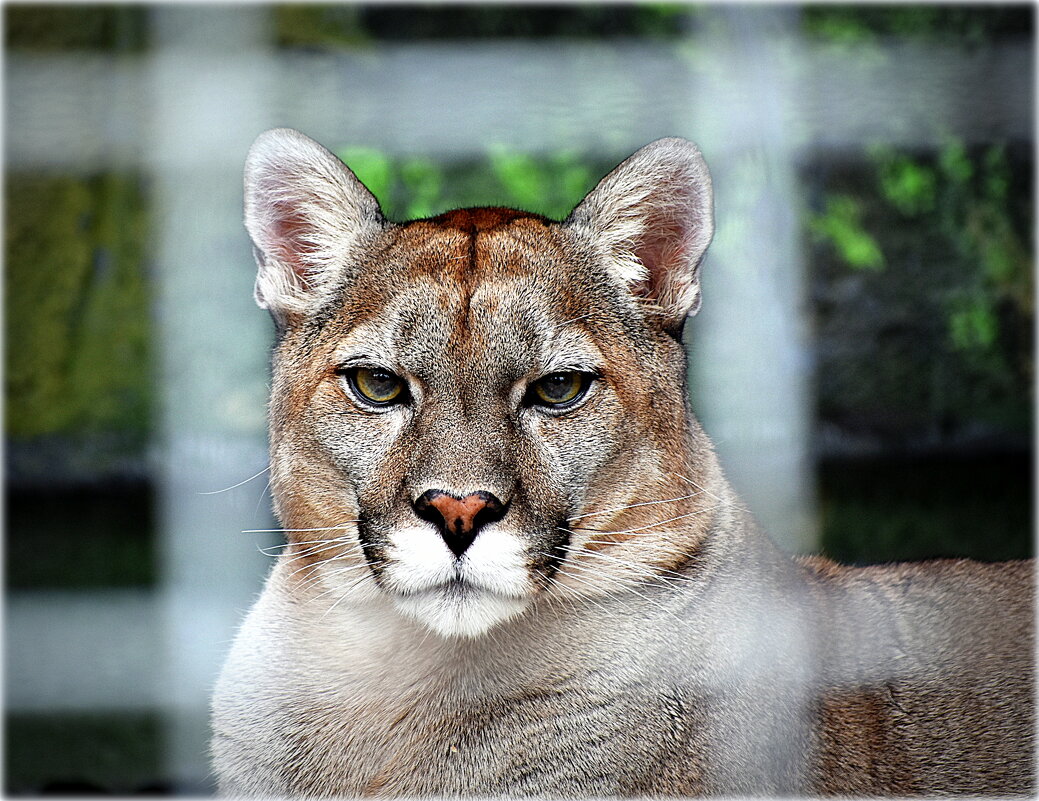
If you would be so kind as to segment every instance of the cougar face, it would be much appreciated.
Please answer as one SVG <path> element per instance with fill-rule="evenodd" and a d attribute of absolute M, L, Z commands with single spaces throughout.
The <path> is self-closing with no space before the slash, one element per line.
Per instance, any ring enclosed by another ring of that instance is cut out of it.
<path fill-rule="evenodd" d="M 635 271 L 622 255 L 599 250 L 602 200 L 594 192 L 565 224 L 506 209 L 469 209 L 403 225 L 385 223 L 370 195 L 333 156 L 295 132 L 274 132 L 255 146 L 247 175 L 247 218 L 261 265 L 256 297 L 275 314 L 282 331 L 276 351 L 271 410 L 272 481 L 277 511 L 289 534 L 300 580 L 312 583 L 336 602 L 357 603 L 383 594 L 402 612 L 444 635 L 475 635 L 524 611 L 538 595 L 597 594 L 654 569 L 668 569 L 687 543 L 669 541 L 665 523 L 703 500 L 669 498 L 646 488 L 696 474 L 687 454 L 683 398 L 685 357 L 677 336 L 688 305 L 698 299 L 698 286 L 661 289 L 641 255 Z M 656 254 L 666 248 L 640 232 L 627 208 L 622 248 L 639 241 Z M 666 230 L 672 249 L 687 246 L 688 233 Z M 709 212 L 698 233 L 704 247 L 709 236 Z M 698 264 L 699 239 L 684 256 Z M 319 177 L 306 172 L 314 163 L 324 166 Z"/>

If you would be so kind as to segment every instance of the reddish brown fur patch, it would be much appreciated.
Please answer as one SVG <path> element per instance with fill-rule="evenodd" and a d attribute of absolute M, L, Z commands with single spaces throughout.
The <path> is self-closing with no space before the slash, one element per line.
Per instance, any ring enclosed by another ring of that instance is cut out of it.
<path fill-rule="evenodd" d="M 550 222 L 542 216 L 513 209 L 498 207 L 481 207 L 452 210 L 433 218 L 427 221 L 439 227 L 454 229 L 473 234 L 492 230 L 509 224 L 517 220 L 524 219 L 545 223 Z"/>
<path fill-rule="evenodd" d="M 919 791 L 913 785 L 912 772 L 893 733 L 895 727 L 893 719 L 897 711 L 890 692 L 880 688 L 861 688 L 857 691 L 829 694 L 823 698 L 820 712 L 822 739 L 819 757 L 820 791 L 826 794 L 847 795 L 868 795 L 876 793 L 878 788 L 895 795 L 909 795 Z"/>
<path fill-rule="evenodd" d="M 511 209 L 494 207 L 483 207 L 453 210 L 433 218 L 412 221 L 400 227 L 392 248 L 388 252 L 410 252 L 409 275 L 414 276 L 424 273 L 435 276 L 437 280 L 471 288 L 482 272 L 478 267 L 486 267 L 486 259 L 478 258 L 477 241 L 482 235 L 513 226 L 544 231 L 551 221 L 541 216 Z"/>

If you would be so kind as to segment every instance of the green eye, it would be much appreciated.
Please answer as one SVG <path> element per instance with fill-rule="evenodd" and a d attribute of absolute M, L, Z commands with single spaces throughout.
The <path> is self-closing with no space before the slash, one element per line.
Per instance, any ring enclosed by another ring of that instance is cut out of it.
<path fill-rule="evenodd" d="M 399 377 L 383 369 L 359 367 L 351 371 L 348 376 L 352 387 L 359 397 L 376 405 L 388 405 L 392 403 L 402 401 L 406 398 L 404 381 Z"/>
<path fill-rule="evenodd" d="M 590 376 L 586 373 L 573 371 L 553 373 L 540 379 L 532 385 L 531 400 L 539 404 L 552 407 L 560 407 L 574 402 L 584 394 L 590 382 Z"/>

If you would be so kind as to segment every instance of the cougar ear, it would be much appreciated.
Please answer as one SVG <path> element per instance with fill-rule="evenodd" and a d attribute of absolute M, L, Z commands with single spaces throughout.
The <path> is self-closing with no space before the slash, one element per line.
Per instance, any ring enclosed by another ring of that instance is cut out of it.
<path fill-rule="evenodd" d="M 387 225 L 374 196 L 340 160 L 319 144 L 292 129 L 272 129 L 260 135 L 250 149 L 245 166 L 245 224 L 253 242 L 258 268 L 254 299 L 263 308 L 269 309 L 279 324 L 285 325 L 316 306 L 343 277 L 375 235 Z"/>
<path fill-rule="evenodd" d="M 661 316 L 666 328 L 680 326 L 684 319 L 698 310 L 701 302 L 699 267 L 714 231 L 712 189 L 709 171 L 697 146 L 679 137 L 656 140 L 640 149 L 606 176 L 572 212 L 566 223 L 587 235 L 605 256 L 610 270 L 637 298 L 646 301 L 648 309 Z"/>

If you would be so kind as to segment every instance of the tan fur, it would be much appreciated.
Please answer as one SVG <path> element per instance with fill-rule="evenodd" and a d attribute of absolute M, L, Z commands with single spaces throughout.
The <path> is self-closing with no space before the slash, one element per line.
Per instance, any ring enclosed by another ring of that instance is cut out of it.
<path fill-rule="evenodd" d="M 678 139 L 654 142 L 619 167 L 562 224 L 509 209 L 467 209 L 401 225 L 387 223 L 352 173 L 299 133 L 274 130 L 259 139 L 247 165 L 247 224 L 259 252 L 258 296 L 279 323 L 270 411 L 272 484 L 277 511 L 290 544 L 241 630 L 214 697 L 214 761 L 222 793 L 248 795 L 558 796 L 749 794 L 1025 794 L 1033 791 L 1033 575 L 1031 563 L 986 565 L 962 561 L 852 569 L 819 558 L 793 561 L 778 552 L 740 505 L 722 474 L 707 436 L 687 412 L 681 324 L 700 304 L 699 267 L 713 229 L 709 178 L 698 149 Z M 504 509 L 457 559 L 415 501 L 430 489 L 447 494 L 440 505 L 475 525 L 475 492 L 492 496 Z M 356 363 L 390 372 L 407 382 L 406 402 L 374 409 L 350 390 L 349 371 Z M 595 375 L 576 405 L 557 413 L 530 401 L 530 386 L 545 376 L 570 370 Z"/>

